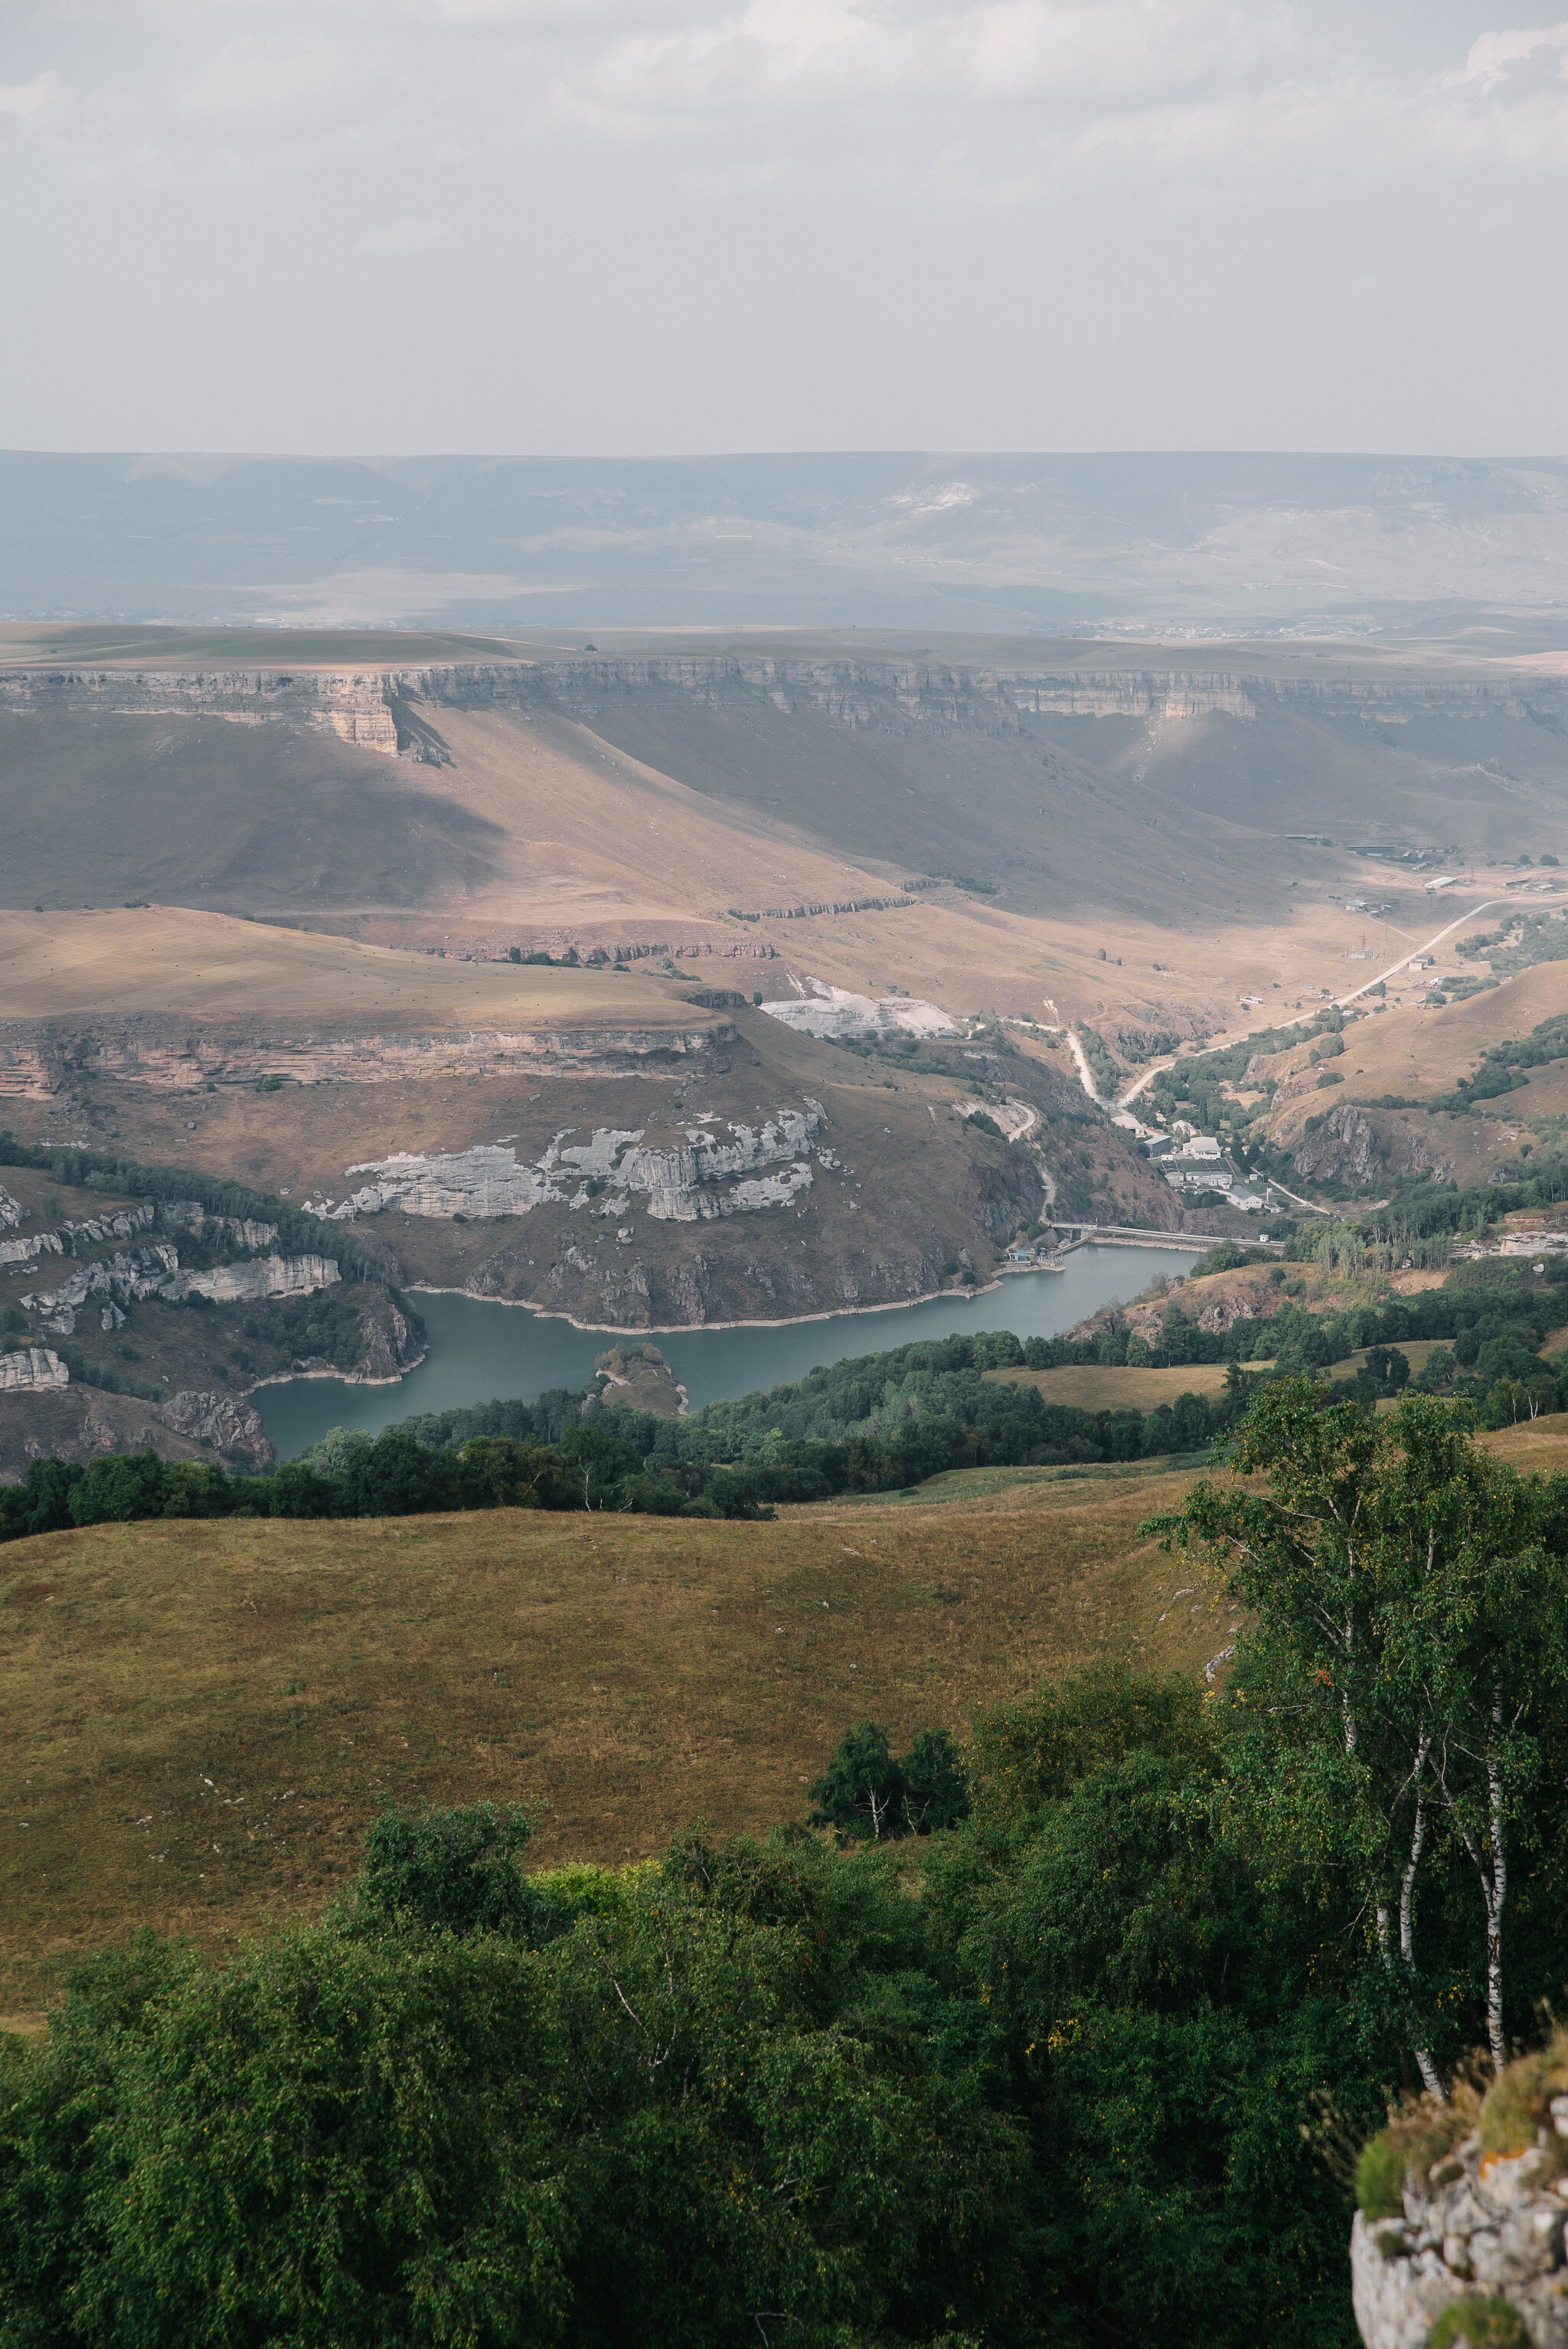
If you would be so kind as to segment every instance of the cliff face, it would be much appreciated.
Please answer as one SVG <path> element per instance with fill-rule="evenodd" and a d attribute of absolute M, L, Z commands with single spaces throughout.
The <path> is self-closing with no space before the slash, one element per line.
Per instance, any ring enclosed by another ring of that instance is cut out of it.
<path fill-rule="evenodd" d="M 521 1030 L 325 1030 L 263 1033 L 216 1023 L 207 1029 L 151 1016 L 95 1022 L 87 1033 L 77 1021 L 0 1022 L 0 1097 L 49 1099 L 83 1076 L 107 1077 L 167 1092 L 195 1092 L 210 1085 L 253 1087 L 265 1076 L 300 1083 L 399 1081 L 460 1076 L 608 1075 L 713 1057 L 736 1037 L 728 1020 L 696 1028 L 583 1025 Z"/>
<path fill-rule="evenodd" d="M 1218 714 L 1248 720 L 1270 708 L 1345 712 L 1398 723 L 1415 718 L 1565 717 L 1568 684 L 1557 679 L 1269 678 L 1228 670 L 1067 670 L 1059 674 L 931 661 L 755 658 L 729 655 L 447 665 L 350 671 L 259 669 L 189 672 L 36 668 L 0 673 L 0 713 L 62 710 L 172 719 L 205 716 L 251 727 L 276 723 L 327 729 L 355 746 L 381 755 L 443 764 L 449 755 L 438 730 L 441 707 L 551 711 L 591 723 L 608 708 L 638 695 L 677 696 L 712 708 L 759 700 L 782 712 L 814 710 L 854 728 L 887 727 L 1017 732 L 1030 716 L 1190 719 Z"/>
<path fill-rule="evenodd" d="M 155 1244 L 82 1266 L 55 1290 L 26 1294 L 20 1300 L 22 1308 L 41 1317 L 45 1330 L 61 1337 L 74 1334 L 78 1315 L 93 1299 L 104 1299 L 99 1309 L 102 1327 L 107 1330 L 121 1325 L 123 1305 L 152 1299 L 175 1305 L 194 1295 L 222 1305 L 306 1296 L 337 1283 L 341 1277 L 336 1262 L 315 1255 L 284 1259 L 275 1255 L 201 1272 L 181 1271 L 177 1250 L 171 1244 Z"/>
<path fill-rule="evenodd" d="M 430 1157 L 404 1154 L 345 1170 L 347 1176 L 368 1174 L 376 1179 L 340 1199 L 306 1200 L 305 1212 L 344 1221 L 393 1207 L 414 1216 L 484 1218 L 515 1216 L 551 1202 L 606 1217 L 625 1216 L 635 1194 L 645 1214 L 658 1221 L 701 1221 L 784 1204 L 812 1183 L 809 1149 L 825 1114 L 820 1103 L 808 1099 L 803 1110 L 785 1108 L 761 1126 L 730 1125 L 722 1135 L 705 1123 L 687 1127 L 684 1149 L 644 1149 L 644 1130 L 596 1129 L 588 1143 L 569 1144 L 558 1134 L 535 1163 L 520 1163 L 514 1149 L 493 1143 Z"/>

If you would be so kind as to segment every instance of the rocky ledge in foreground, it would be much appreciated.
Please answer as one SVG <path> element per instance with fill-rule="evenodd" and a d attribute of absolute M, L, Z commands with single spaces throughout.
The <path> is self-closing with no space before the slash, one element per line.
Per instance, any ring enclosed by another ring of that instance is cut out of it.
<path fill-rule="evenodd" d="M 1427 2100 L 1396 2116 L 1361 2156 L 1351 2252 L 1355 2313 L 1367 2349 L 1448 2349 L 1449 2344 L 1485 2343 L 1487 2349 L 1568 2349 L 1568 2031 L 1560 2031 L 1545 2051 L 1520 2059 L 1495 2081 L 1483 2098 L 1462 2085 L 1447 2107 Z"/>

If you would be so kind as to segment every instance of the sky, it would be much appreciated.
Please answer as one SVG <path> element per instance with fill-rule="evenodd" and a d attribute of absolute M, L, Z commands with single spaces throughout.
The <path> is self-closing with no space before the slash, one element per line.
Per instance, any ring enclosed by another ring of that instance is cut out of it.
<path fill-rule="evenodd" d="M 0 0 L 0 446 L 45 450 L 629 455 L 777 450 L 1317 450 L 1516 456 L 1563 450 L 1568 331 L 1563 277 L 1568 160 L 1568 24 L 1532 25 L 1502 0 Z"/>

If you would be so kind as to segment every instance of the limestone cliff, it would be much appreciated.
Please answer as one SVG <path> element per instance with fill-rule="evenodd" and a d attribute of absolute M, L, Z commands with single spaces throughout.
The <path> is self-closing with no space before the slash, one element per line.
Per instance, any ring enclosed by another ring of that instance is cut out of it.
<path fill-rule="evenodd" d="M 0 1392 L 65 1387 L 68 1382 L 68 1370 L 51 1350 L 30 1347 L 0 1353 Z"/>
<path fill-rule="evenodd" d="M 272 1030 L 144 1015 L 95 1022 L 85 1034 L 79 1021 L 0 1021 L 0 1098 L 52 1099 L 82 1077 L 106 1077 L 162 1092 L 191 1092 L 213 1085 L 253 1087 L 265 1076 L 300 1083 L 399 1081 L 471 1075 L 496 1078 L 625 1074 L 631 1069 L 665 1067 L 713 1058 L 736 1039 L 727 1019 L 692 1028 L 570 1023 L 534 1030 L 426 1030 L 353 1027 Z"/>
<path fill-rule="evenodd" d="M 1568 2034 L 1559 2032 L 1545 2052 L 1518 2059 L 1480 2098 L 1461 2081 L 1447 2107 L 1426 2103 L 1398 2114 L 1362 2155 L 1350 2255 L 1355 2313 L 1366 2349 L 1427 2349 L 1435 2327 L 1450 2309 L 1468 2320 L 1443 2336 L 1457 2342 L 1483 2340 L 1511 2349 L 1568 2349 Z"/>
<path fill-rule="evenodd" d="M 559 1133 L 535 1163 L 519 1163 L 514 1149 L 497 1143 L 431 1156 L 404 1154 L 346 1169 L 346 1177 L 369 1174 L 374 1179 L 336 1201 L 325 1197 L 303 1202 L 304 1212 L 333 1220 L 349 1220 L 392 1207 L 418 1216 L 487 1218 L 522 1214 L 551 1201 L 607 1217 L 625 1216 L 635 1195 L 646 1215 L 658 1221 L 702 1221 L 785 1205 L 813 1180 L 807 1154 L 826 1114 L 820 1103 L 808 1098 L 802 1110 L 784 1108 L 759 1128 L 732 1123 L 723 1137 L 706 1122 L 687 1126 L 684 1148 L 644 1149 L 644 1129 L 595 1129 L 586 1143 L 570 1143 Z"/>
<path fill-rule="evenodd" d="M 157 1243 L 81 1266 L 55 1290 L 26 1293 L 19 1301 L 26 1309 L 38 1314 L 49 1333 L 65 1337 L 74 1333 L 79 1311 L 94 1299 L 104 1299 L 104 1328 L 118 1327 L 114 1316 L 117 1307 L 138 1299 L 153 1299 L 178 1304 L 193 1294 L 220 1304 L 307 1295 L 340 1281 L 337 1262 L 314 1255 L 284 1259 L 275 1255 L 194 1273 L 180 1269 L 178 1251 L 171 1244 Z"/>
<path fill-rule="evenodd" d="M 440 763 L 449 757 L 437 723 L 441 707 L 552 711 L 591 722 L 608 707 L 637 694 L 680 695 L 709 705 L 759 700 L 779 710 L 810 709 L 855 728 L 886 727 L 1018 731 L 1031 716 L 1190 719 L 1220 713 L 1246 721 L 1271 707 L 1331 710 L 1398 724 L 1417 717 L 1563 716 L 1568 690 L 1557 678 L 1268 677 L 1231 669 L 1029 669 L 923 658 L 777 658 L 725 654 L 430 665 L 385 669 L 227 669 L 203 673 L 36 667 L 0 673 L 0 714 L 65 710 L 172 719 L 206 716 L 252 727 L 274 723 L 325 729 L 374 754 Z"/>

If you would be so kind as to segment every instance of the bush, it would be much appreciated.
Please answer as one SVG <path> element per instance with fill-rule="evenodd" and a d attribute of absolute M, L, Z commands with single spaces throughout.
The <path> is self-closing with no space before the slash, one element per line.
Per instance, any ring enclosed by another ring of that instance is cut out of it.
<path fill-rule="evenodd" d="M 534 1832 L 533 1821 L 514 1806 L 504 1812 L 486 1802 L 471 1808 L 428 1811 L 416 1817 L 388 1809 L 368 1832 L 356 1893 L 361 1915 L 410 1922 L 430 1930 L 460 1933 L 509 1931 L 532 1916 L 528 1884 L 519 1863 Z"/>
<path fill-rule="evenodd" d="M 1517 2312 L 1506 2299 L 1495 2298 L 1482 2302 L 1471 2299 L 1452 2304 L 1440 2314 L 1429 2335 L 1429 2349 L 1457 2349 L 1457 2344 L 1469 2344 L 1470 2349 L 1531 2349 L 1531 2337 Z"/>

